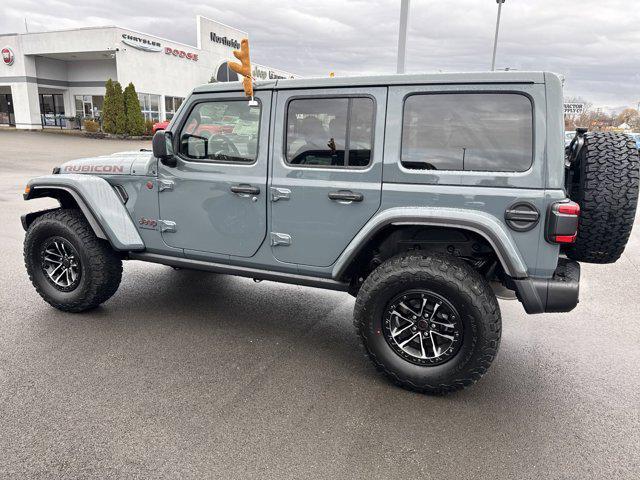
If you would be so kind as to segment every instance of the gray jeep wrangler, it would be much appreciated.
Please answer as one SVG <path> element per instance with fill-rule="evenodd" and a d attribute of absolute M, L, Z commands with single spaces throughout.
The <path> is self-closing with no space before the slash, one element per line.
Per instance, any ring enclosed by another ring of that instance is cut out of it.
<path fill-rule="evenodd" d="M 377 368 L 400 386 L 425 393 L 447 393 L 474 383 L 486 372 L 497 353 L 501 334 L 501 315 L 496 295 L 514 295 L 528 313 L 571 311 L 578 302 L 580 262 L 611 263 L 621 255 L 631 232 L 637 203 L 639 175 L 638 153 L 632 140 L 621 134 L 578 131 L 565 157 L 562 84 L 557 75 L 544 72 L 501 72 L 263 81 L 255 85 L 255 102 L 248 103 L 238 82 L 196 87 L 167 127 L 153 138 L 153 152 L 139 151 L 66 162 L 49 175 L 30 179 L 23 198 L 54 197 L 61 208 L 26 214 L 22 220 L 26 233 L 24 252 L 27 271 L 39 295 L 55 308 L 76 313 L 96 307 L 114 295 L 122 278 L 122 260 L 134 260 L 344 291 L 356 296 L 354 323 L 367 353 Z"/>

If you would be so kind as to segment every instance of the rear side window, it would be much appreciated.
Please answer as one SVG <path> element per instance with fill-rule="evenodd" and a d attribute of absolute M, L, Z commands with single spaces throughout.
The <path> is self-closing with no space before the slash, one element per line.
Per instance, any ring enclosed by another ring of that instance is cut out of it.
<path fill-rule="evenodd" d="M 462 93 L 458 94 L 415 94 L 406 98 L 404 107 L 401 154 L 401 163 L 405 168 L 420 170 L 523 172 L 531 167 L 533 156 L 533 121 L 532 104 L 528 97 L 518 94 Z"/>
<path fill-rule="evenodd" d="M 349 98 L 333 98 L 295 99 L 289 102 L 287 116 L 286 161 L 292 165 L 328 167 L 365 167 L 369 165 L 371 158 L 373 127 L 374 103 L 372 99 L 367 97 Z"/>

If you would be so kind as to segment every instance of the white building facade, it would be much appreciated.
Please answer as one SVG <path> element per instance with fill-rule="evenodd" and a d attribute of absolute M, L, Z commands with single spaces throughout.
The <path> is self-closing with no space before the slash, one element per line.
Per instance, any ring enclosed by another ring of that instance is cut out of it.
<path fill-rule="evenodd" d="M 237 75 L 228 69 L 227 62 L 234 59 L 232 51 L 239 48 L 240 40 L 248 37 L 248 33 L 198 15 L 197 20 L 197 46 L 192 46 L 115 26 L 82 28 L 72 30 L 0 35 L 0 48 L 2 59 L 0 66 L 0 123 L 22 129 L 39 129 L 45 127 L 70 128 L 79 124 L 79 119 L 100 116 L 105 92 L 105 83 L 108 78 L 119 81 L 124 89 L 131 81 L 135 86 L 145 118 L 155 121 L 170 119 L 186 96 L 195 86 L 212 81 L 237 81 Z M 294 74 L 253 63 L 254 76 L 258 78 L 294 78 Z"/>

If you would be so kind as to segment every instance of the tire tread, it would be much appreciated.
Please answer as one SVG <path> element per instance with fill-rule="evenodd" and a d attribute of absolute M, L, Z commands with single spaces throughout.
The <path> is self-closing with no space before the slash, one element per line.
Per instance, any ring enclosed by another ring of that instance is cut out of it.
<path fill-rule="evenodd" d="M 356 299 L 354 314 L 354 325 L 360 337 L 366 353 L 377 369 L 391 379 L 397 385 L 416 392 L 434 394 L 447 394 L 467 387 L 477 382 L 488 369 L 498 352 L 501 335 L 501 317 L 498 302 L 491 288 L 481 275 L 461 260 L 449 255 L 434 253 L 405 253 L 389 259 L 372 272 L 362 286 Z M 366 335 L 367 324 L 371 319 L 370 307 L 372 298 L 392 285 L 426 278 L 438 280 L 454 287 L 478 313 L 478 318 L 482 319 L 483 336 L 474 340 L 482 342 L 472 360 L 448 382 L 436 384 L 417 384 L 406 378 L 402 377 L 388 368 L 368 345 Z"/>
<path fill-rule="evenodd" d="M 38 293 L 47 303 L 60 310 L 70 312 L 80 312 L 92 309 L 103 303 L 113 296 L 117 290 L 121 281 L 122 273 L 122 261 L 107 242 L 97 237 L 85 217 L 78 209 L 58 209 L 43 214 L 34 220 L 30 226 L 25 237 L 24 248 L 24 259 L 31 282 Z M 37 261 L 33 247 L 33 237 L 37 228 L 44 228 L 48 226 L 61 227 L 73 231 L 82 243 L 84 252 L 89 261 L 85 270 L 90 272 L 91 278 L 84 296 L 76 300 L 63 303 L 50 296 L 34 278 L 33 269 L 39 267 L 32 262 Z"/>
<path fill-rule="evenodd" d="M 639 189 L 640 169 L 636 144 L 631 138 L 621 133 L 603 132 L 587 132 L 585 136 L 583 151 L 580 155 L 580 166 L 579 183 L 572 194 L 573 200 L 579 204 L 581 209 L 576 242 L 567 249 L 567 256 L 573 260 L 598 264 L 613 263 L 622 255 L 630 235 L 635 218 Z"/>

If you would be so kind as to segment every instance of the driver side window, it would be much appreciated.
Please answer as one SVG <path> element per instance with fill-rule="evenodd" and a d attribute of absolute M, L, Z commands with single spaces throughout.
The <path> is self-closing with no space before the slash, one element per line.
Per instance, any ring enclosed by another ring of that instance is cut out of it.
<path fill-rule="evenodd" d="M 258 140 L 261 106 L 255 107 L 249 107 L 247 100 L 226 100 L 203 102 L 195 105 L 183 126 L 180 134 L 179 151 L 183 156 L 193 160 L 244 163 L 251 163 L 257 159 Z"/>

